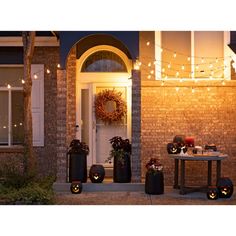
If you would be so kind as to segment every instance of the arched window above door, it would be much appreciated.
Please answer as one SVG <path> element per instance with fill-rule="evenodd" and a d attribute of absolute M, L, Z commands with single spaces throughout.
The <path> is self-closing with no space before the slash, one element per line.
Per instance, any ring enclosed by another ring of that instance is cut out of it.
<path fill-rule="evenodd" d="M 93 53 L 89 56 L 87 58 L 84 62 L 82 66 L 81 72 L 127 72 L 127 68 L 124 62 L 121 58 L 121 57 L 114 53 L 110 51 L 106 50 L 101 50 Z"/>

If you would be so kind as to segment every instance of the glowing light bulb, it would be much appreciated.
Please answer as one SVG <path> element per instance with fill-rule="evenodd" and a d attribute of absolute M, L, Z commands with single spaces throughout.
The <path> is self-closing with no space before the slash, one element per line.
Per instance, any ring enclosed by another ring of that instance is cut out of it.
<path fill-rule="evenodd" d="M 199 66 L 197 64 L 196 67 L 197 71 L 199 68 Z"/>
<path fill-rule="evenodd" d="M 201 58 L 201 63 L 204 63 L 204 58 Z"/>
<path fill-rule="evenodd" d="M 60 64 L 58 62 L 57 67 L 58 68 L 60 68 Z"/>
<path fill-rule="evenodd" d="M 165 72 L 165 68 L 162 68 L 162 72 Z"/>
<path fill-rule="evenodd" d="M 22 126 L 22 123 L 19 123 L 20 126 Z"/>
<path fill-rule="evenodd" d="M 209 68 L 212 68 L 214 66 L 211 64 L 210 63 Z"/>
<path fill-rule="evenodd" d="M 182 77 L 179 81 L 180 82 L 182 83 L 183 81 Z"/>
<path fill-rule="evenodd" d="M 48 69 L 46 70 L 47 74 L 50 74 L 50 70 Z"/>
<path fill-rule="evenodd" d="M 148 47 L 150 44 L 149 40 L 146 44 Z"/>
<path fill-rule="evenodd" d="M 195 89 L 193 87 L 192 89 L 192 93 L 195 93 Z"/>
<path fill-rule="evenodd" d="M 190 57 L 188 57 L 187 60 L 190 61 Z"/>
<path fill-rule="evenodd" d="M 177 78 L 179 76 L 179 72 L 177 70 L 176 75 Z"/>
<path fill-rule="evenodd" d="M 3 125 L 3 129 L 6 129 L 8 127 L 4 126 Z"/>
<path fill-rule="evenodd" d="M 163 51 L 162 47 L 160 50 L 161 54 Z"/>
<path fill-rule="evenodd" d="M 168 76 L 166 74 L 165 79 L 168 79 Z"/>
<path fill-rule="evenodd" d="M 154 61 L 153 64 L 155 65 L 159 62 L 156 61 Z"/>
<path fill-rule="evenodd" d="M 171 64 L 168 64 L 168 68 L 171 68 Z"/>
<path fill-rule="evenodd" d="M 148 66 L 151 67 L 151 62 L 150 63 L 149 61 Z"/>
<path fill-rule="evenodd" d="M 161 86 L 164 86 L 164 81 L 162 81 L 161 84 Z"/>
<path fill-rule="evenodd" d="M 8 89 L 11 89 L 11 85 L 9 83 L 7 86 Z"/>
<path fill-rule="evenodd" d="M 151 70 L 150 73 L 153 74 L 154 74 L 154 70 Z"/>
<path fill-rule="evenodd" d="M 198 79 L 195 78 L 194 81 L 196 84 L 198 81 Z"/>
<path fill-rule="evenodd" d="M 23 79 L 21 80 L 22 84 L 25 84 L 25 81 Z"/>
<path fill-rule="evenodd" d="M 150 79 L 151 77 L 151 75 L 148 75 L 147 78 Z"/>
<path fill-rule="evenodd" d="M 207 91 L 210 91 L 210 89 L 211 88 L 207 87 Z"/>
<path fill-rule="evenodd" d="M 225 81 L 223 79 L 222 83 L 223 87 L 225 85 Z"/>
<path fill-rule="evenodd" d="M 216 58 L 216 63 L 218 63 L 218 58 Z"/>
<path fill-rule="evenodd" d="M 175 59 L 177 55 L 175 52 L 173 56 Z"/>
<path fill-rule="evenodd" d="M 34 74 L 34 79 L 37 79 L 38 78 L 37 74 Z"/>
<path fill-rule="evenodd" d="M 179 91 L 179 87 L 177 87 L 175 88 L 177 92 Z"/>
<path fill-rule="evenodd" d="M 213 77 L 212 76 L 209 77 L 212 81 Z"/>
<path fill-rule="evenodd" d="M 15 125 L 14 123 L 14 127 L 17 127 L 16 123 Z"/>
<path fill-rule="evenodd" d="M 185 68 L 185 66 L 183 64 L 181 68 L 183 71 Z"/>
<path fill-rule="evenodd" d="M 138 65 L 141 66 L 143 64 L 140 62 L 138 62 Z"/>

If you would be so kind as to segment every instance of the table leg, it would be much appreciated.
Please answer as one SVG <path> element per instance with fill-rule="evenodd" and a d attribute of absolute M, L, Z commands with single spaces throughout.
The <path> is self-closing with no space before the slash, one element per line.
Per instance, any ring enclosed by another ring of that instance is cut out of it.
<path fill-rule="evenodd" d="M 181 167 L 180 182 L 180 194 L 185 194 L 184 188 L 185 186 L 185 160 L 181 160 Z"/>
<path fill-rule="evenodd" d="M 216 185 L 221 176 L 221 160 L 217 160 L 217 164 L 216 177 Z"/>
<path fill-rule="evenodd" d="M 175 164 L 174 179 L 174 186 L 173 186 L 176 190 L 179 186 L 178 182 L 179 170 L 179 160 L 177 159 L 175 159 Z"/>
<path fill-rule="evenodd" d="M 210 159 L 208 162 L 208 183 L 207 181 L 208 186 L 211 186 L 212 184 L 212 162 Z"/>

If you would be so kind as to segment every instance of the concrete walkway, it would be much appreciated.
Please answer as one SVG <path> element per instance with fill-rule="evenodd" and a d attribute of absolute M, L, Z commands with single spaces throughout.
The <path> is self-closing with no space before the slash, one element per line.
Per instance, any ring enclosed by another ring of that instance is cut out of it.
<path fill-rule="evenodd" d="M 66 192 L 56 192 L 56 204 L 61 205 L 236 205 L 236 194 L 235 192 L 231 198 L 227 199 L 220 198 L 216 200 L 208 200 L 206 194 L 199 192 L 189 193 L 185 195 L 180 195 L 178 190 L 175 190 L 171 187 L 165 187 L 165 193 L 161 195 L 149 195 L 139 191 L 133 192 L 129 192 L 125 191 L 121 192 L 88 192 L 84 191 L 80 194 L 73 194 Z"/>

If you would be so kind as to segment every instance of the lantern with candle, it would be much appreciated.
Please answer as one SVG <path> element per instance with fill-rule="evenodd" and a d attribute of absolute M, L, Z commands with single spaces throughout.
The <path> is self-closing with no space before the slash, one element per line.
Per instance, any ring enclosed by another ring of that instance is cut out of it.
<path fill-rule="evenodd" d="M 190 137 L 187 137 L 185 138 L 185 142 L 188 147 L 194 147 L 194 137 L 188 136 Z"/>

